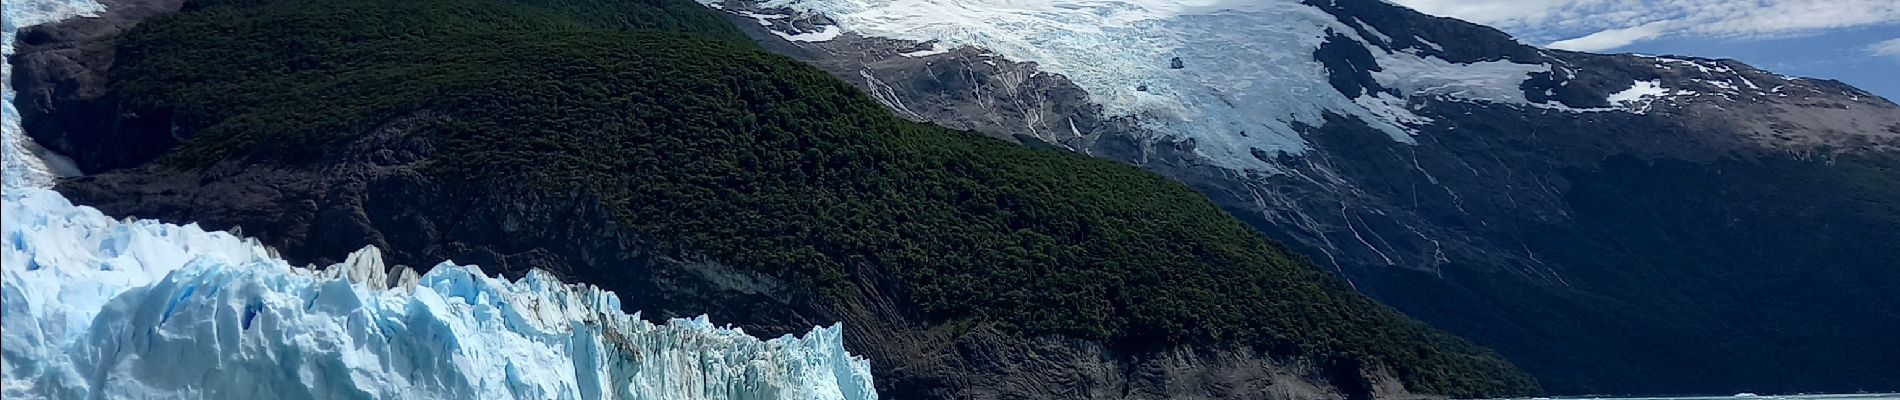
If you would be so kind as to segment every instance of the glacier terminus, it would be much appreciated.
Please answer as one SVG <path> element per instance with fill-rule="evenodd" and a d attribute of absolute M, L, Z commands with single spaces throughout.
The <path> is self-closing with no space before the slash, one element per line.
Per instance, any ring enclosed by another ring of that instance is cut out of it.
<path fill-rule="evenodd" d="M 704 316 L 655 324 L 624 312 L 618 295 L 589 285 L 569 284 L 539 270 L 514 281 L 485 275 L 478 268 L 445 262 L 423 273 L 384 265 L 377 248 L 365 247 L 342 263 L 321 268 L 294 267 L 257 242 L 234 234 L 148 220 L 116 220 L 44 188 L 55 178 L 75 171 L 24 136 L 7 87 L 4 120 L 4 210 L 0 212 L 4 348 L 0 353 L 1 395 L 8 399 L 409 399 L 755 399 L 876 400 L 868 361 L 844 350 L 842 326 L 818 327 L 803 336 L 760 340 L 740 330 L 715 326 Z M 44 23 L 99 11 L 91 1 L 33 0 L 4 3 L 6 54 L 11 54 L 16 24 Z"/>

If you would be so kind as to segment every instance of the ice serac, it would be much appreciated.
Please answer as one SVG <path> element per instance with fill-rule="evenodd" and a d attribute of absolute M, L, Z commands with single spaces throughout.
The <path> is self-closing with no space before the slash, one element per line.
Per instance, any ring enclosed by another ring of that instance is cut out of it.
<path fill-rule="evenodd" d="M 515 282 L 482 275 L 477 268 L 444 263 L 419 276 L 405 268 L 386 269 L 375 248 L 364 248 L 341 263 L 321 269 L 293 268 L 256 242 L 225 233 L 149 221 L 117 221 L 44 189 L 10 189 L 4 200 L 4 340 L 4 395 L 8 399 L 123 398 L 229 399 L 275 398 L 642 399 L 875 399 L 868 362 L 843 350 L 840 326 L 816 328 L 804 336 L 759 341 L 738 330 L 716 327 L 703 317 L 656 325 L 623 313 L 617 295 L 586 285 L 566 284 L 538 270 Z"/>

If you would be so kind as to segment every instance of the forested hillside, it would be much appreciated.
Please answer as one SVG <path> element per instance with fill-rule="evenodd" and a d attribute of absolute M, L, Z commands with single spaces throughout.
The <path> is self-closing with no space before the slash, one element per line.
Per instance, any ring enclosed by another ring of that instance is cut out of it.
<path fill-rule="evenodd" d="M 1250 349 L 1294 365 L 1308 365 L 1350 396 L 1368 393 L 1379 376 L 1394 376 L 1410 391 L 1463 397 L 1533 393 L 1536 384 L 1489 351 L 1424 326 L 1355 293 L 1179 184 L 1135 168 L 1064 152 L 1035 149 L 897 118 L 854 88 L 806 65 L 756 49 L 708 11 L 685 2 L 653 1 L 343 0 L 322 2 L 205 0 L 180 13 L 147 22 L 120 36 L 108 87 L 129 110 L 111 137 L 149 143 L 182 140 L 149 165 L 70 182 L 61 189 L 120 214 L 189 218 L 217 226 L 240 224 L 241 204 L 212 192 L 178 204 L 134 194 L 143 188 L 112 183 L 146 179 L 207 187 L 269 170 L 337 176 L 364 172 L 337 168 L 339 157 L 387 166 L 393 150 L 415 155 L 411 204 L 364 201 L 358 237 L 245 225 L 293 258 L 321 254 L 319 247 L 371 241 L 391 248 L 393 258 L 464 257 L 439 240 L 499 235 L 450 222 L 400 223 L 379 216 L 447 209 L 447 197 L 500 196 L 474 188 L 517 185 L 548 195 L 592 199 L 631 233 L 670 257 L 701 257 L 785 282 L 789 298 L 813 302 L 817 314 L 879 308 L 894 290 L 898 307 L 937 327 L 984 325 L 1023 339 L 1051 335 L 1100 342 L 1124 358 L 1170 349 Z M 576 255 L 554 269 L 612 290 L 654 283 L 613 281 L 613 267 Z M 331 218 L 308 207 L 287 201 L 277 218 L 304 221 Z M 373 185 L 324 189 L 329 199 L 379 195 Z M 870 353 L 880 375 L 907 355 Z M 943 385 L 925 378 L 885 380 L 880 385 Z M 404 149 L 360 145 L 371 140 L 415 144 Z M 531 236 L 543 230 L 503 226 L 507 236 Z"/>

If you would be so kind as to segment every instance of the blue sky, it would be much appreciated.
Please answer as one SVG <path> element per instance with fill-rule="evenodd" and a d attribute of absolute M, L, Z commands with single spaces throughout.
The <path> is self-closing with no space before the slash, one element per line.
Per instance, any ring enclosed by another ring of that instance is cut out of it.
<path fill-rule="evenodd" d="M 1900 0 L 1387 0 L 1431 14 L 1449 16 L 1493 26 L 1518 36 L 1524 42 L 1571 50 L 1616 53 L 1671 54 L 1734 59 L 1786 75 L 1837 79 L 1900 102 Z"/>

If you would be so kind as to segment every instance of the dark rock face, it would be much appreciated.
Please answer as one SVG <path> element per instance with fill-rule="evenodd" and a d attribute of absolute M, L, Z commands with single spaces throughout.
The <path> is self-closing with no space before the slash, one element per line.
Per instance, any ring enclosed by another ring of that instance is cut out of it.
<path fill-rule="evenodd" d="M 1455 63 L 1467 63 L 1481 61 L 1508 60 L 1520 62 L 1535 62 L 1545 60 L 1539 50 L 1520 43 L 1507 34 L 1496 29 L 1451 18 L 1429 16 L 1379 0 L 1304 0 L 1303 4 L 1315 7 L 1334 15 L 1351 27 L 1362 37 L 1374 42 L 1369 45 L 1390 49 L 1410 48 L 1424 54 Z M 1388 36 L 1374 35 L 1367 29 L 1403 33 Z"/>
<path fill-rule="evenodd" d="M 75 159 L 82 171 L 89 173 L 138 165 L 154 158 L 190 134 L 185 132 L 167 132 L 171 122 L 168 115 L 138 115 L 125 112 L 117 98 L 105 90 L 106 74 L 113 61 L 111 38 L 145 19 L 181 9 L 184 0 L 127 0 L 112 3 L 106 12 L 95 18 L 75 18 L 64 22 L 21 28 L 15 55 L 8 60 L 15 66 L 11 82 L 18 95 L 16 101 L 25 130 L 39 144 Z M 128 131 L 156 131 L 170 134 L 135 137 L 119 134 Z"/>
<path fill-rule="evenodd" d="M 1355 97 L 1380 92 L 1391 92 L 1379 84 L 1371 75 L 1372 67 L 1378 65 L 1367 47 L 1345 36 L 1336 33 L 1328 37 L 1313 56 L 1330 70 L 1338 72 L 1329 75 L 1329 84 L 1343 94 Z"/>
<path fill-rule="evenodd" d="M 226 162 L 195 174 L 149 166 L 121 173 L 82 177 L 59 186 L 68 197 L 113 214 L 174 221 L 204 221 L 212 229 L 236 229 L 270 244 L 290 260 L 320 265 L 341 262 L 342 252 L 372 244 L 382 249 L 389 263 L 426 268 L 444 260 L 481 265 L 487 272 L 519 277 L 534 267 L 545 269 L 569 279 L 623 283 L 615 289 L 628 304 L 668 304 L 682 307 L 646 309 L 654 317 L 689 317 L 706 313 L 759 322 L 759 331 L 780 333 L 801 332 L 824 321 L 807 317 L 812 311 L 791 310 L 791 300 L 772 279 L 694 258 L 651 253 L 646 243 L 617 224 L 597 202 L 579 195 L 552 197 L 527 189 L 498 184 L 435 181 L 419 172 L 417 163 L 433 150 L 429 143 L 392 134 L 363 140 L 329 156 L 333 162 L 318 170 L 271 169 Z M 582 265 L 613 265 L 621 268 L 577 269 Z"/>
<path fill-rule="evenodd" d="M 1125 117 L 1106 115 L 1065 78 L 967 48 L 916 57 L 901 54 L 927 45 L 848 34 L 827 42 L 787 42 L 742 16 L 737 25 L 769 48 L 819 66 L 871 92 L 902 115 L 1041 145 L 1050 145 L 1141 166 L 1188 184 L 1269 235 L 1349 279 L 1358 289 L 1424 320 L 1498 349 L 1557 393 L 1687 393 L 1894 390 L 1900 381 L 1885 372 L 1900 368 L 1900 347 L 1892 342 L 1900 299 L 1888 291 L 1900 274 L 1900 221 L 1880 216 L 1900 211 L 1900 106 L 1838 82 L 1790 78 L 1728 60 L 1589 54 L 1531 48 L 1492 28 L 1418 13 L 1375 0 L 1307 1 L 1332 14 L 1370 44 L 1337 32 L 1312 55 L 1331 71 L 1330 85 L 1349 97 L 1398 91 L 1381 86 L 1370 73 L 1380 69 L 1372 52 L 1402 50 L 1458 63 L 1504 60 L 1553 65 L 1520 86 L 1527 99 L 1543 108 L 1415 96 L 1413 110 L 1437 121 L 1419 128 L 1416 144 L 1404 144 L 1352 117 L 1330 116 L 1322 126 L 1298 126 L 1313 149 L 1298 156 L 1255 153 L 1287 171 L 1265 176 L 1215 167 L 1194 154 L 1194 142 L 1149 134 Z M 1610 110 L 1609 95 L 1651 80 L 1674 92 L 1642 102 L 1641 113 Z"/>

